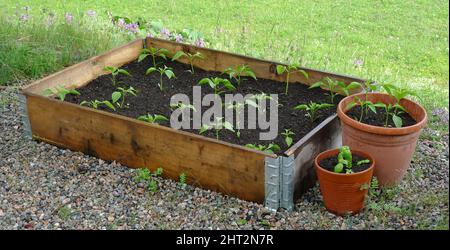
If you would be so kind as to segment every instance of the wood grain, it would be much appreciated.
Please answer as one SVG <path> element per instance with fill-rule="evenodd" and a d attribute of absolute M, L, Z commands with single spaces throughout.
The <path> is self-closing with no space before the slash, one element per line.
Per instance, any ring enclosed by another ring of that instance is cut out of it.
<path fill-rule="evenodd" d="M 260 202 L 264 202 L 264 158 L 269 155 L 256 151 L 192 134 L 157 125 L 150 124 L 133 119 L 68 103 L 28 93 L 27 98 L 28 112 L 34 138 L 59 146 L 82 152 L 107 160 L 115 160 L 127 166 L 136 168 L 145 167 L 154 170 L 159 167 L 163 167 L 165 176 L 177 180 L 183 171 L 187 174 L 188 182 L 209 189 L 238 197 L 245 200 Z"/>

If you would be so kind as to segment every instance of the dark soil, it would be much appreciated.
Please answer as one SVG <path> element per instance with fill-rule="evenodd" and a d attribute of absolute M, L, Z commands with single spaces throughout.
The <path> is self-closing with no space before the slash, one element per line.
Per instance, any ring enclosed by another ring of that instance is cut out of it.
<path fill-rule="evenodd" d="M 379 126 L 384 127 L 386 120 L 386 113 L 385 109 L 381 108 L 376 108 L 376 113 L 371 111 L 367 112 L 367 116 L 364 112 L 361 122 L 367 124 L 375 126 Z M 417 123 L 408 113 L 404 112 L 398 115 L 402 120 L 403 123 L 402 126 L 403 127 L 411 126 Z M 353 119 L 359 121 L 361 108 L 360 106 L 355 106 L 346 112 L 347 115 Z M 388 123 L 388 127 L 396 128 L 393 121 L 391 116 L 389 116 Z"/>
<path fill-rule="evenodd" d="M 367 169 L 371 166 L 371 163 L 365 163 L 358 166 L 357 162 L 361 160 L 362 160 L 366 159 L 357 155 L 353 154 L 352 157 L 352 170 L 354 173 L 361 172 Z M 335 156 L 328 158 L 324 159 L 320 162 L 319 163 L 320 167 L 331 172 L 334 172 L 334 168 L 337 163 L 338 163 L 337 156 Z M 343 175 L 346 172 L 342 172 Z"/>
<path fill-rule="evenodd" d="M 330 99 L 326 91 L 319 89 L 308 89 L 308 86 L 301 84 L 289 84 L 289 92 L 287 96 L 284 94 L 285 84 L 270 80 L 262 79 L 254 80 L 249 78 L 241 82 L 236 91 L 227 93 L 256 94 L 263 92 L 267 94 L 278 94 L 279 101 L 278 118 L 279 123 L 278 127 L 279 135 L 274 141 L 259 141 L 259 134 L 262 130 L 242 129 L 240 138 L 230 131 L 224 130 L 220 132 L 220 140 L 241 145 L 250 143 L 267 145 L 271 143 L 276 143 L 284 150 L 288 148 L 281 133 L 286 129 L 291 129 L 295 134 L 293 138 L 295 143 L 325 119 L 336 112 L 336 107 L 317 111 L 317 121 L 311 123 L 308 117 L 305 117 L 305 111 L 293 110 L 296 105 L 310 102 L 323 103 L 329 103 Z M 164 77 L 164 92 L 158 88 L 159 78 L 159 73 L 155 72 L 149 75 L 144 74 L 152 64 L 149 57 L 141 63 L 133 62 L 121 67 L 129 72 L 132 76 L 119 75 L 117 79 L 121 82 L 120 86 L 124 87 L 133 86 L 138 92 L 136 97 L 127 97 L 128 108 L 117 109 L 115 113 L 134 118 L 147 114 L 157 114 L 164 115 L 169 119 L 172 112 L 169 106 L 171 97 L 175 94 L 182 93 L 188 95 L 192 104 L 193 86 L 198 86 L 198 82 L 204 77 L 218 77 L 227 78 L 227 75 L 222 75 L 218 72 L 209 72 L 196 68 L 194 75 L 187 71 L 191 66 L 177 62 L 167 61 L 163 63 L 167 66 L 172 67 L 176 77 L 170 80 Z M 68 95 L 66 101 L 78 104 L 85 100 L 110 100 L 112 92 L 117 88 L 112 85 L 111 75 L 105 75 L 99 77 L 83 87 L 79 88 L 80 96 Z M 212 89 L 205 85 L 202 89 L 202 95 L 213 93 Z M 215 132 L 211 130 L 202 134 L 215 139 Z M 335 106 L 341 100 L 343 96 L 335 96 Z M 103 106 L 99 109 L 110 112 L 115 112 Z M 170 121 L 159 123 L 165 126 L 170 126 Z M 199 130 L 185 130 L 197 134 Z M 202 107 L 202 113 L 209 108 Z M 247 119 L 247 108 L 245 108 L 245 116 Z M 223 101 L 225 92 L 221 96 Z"/>

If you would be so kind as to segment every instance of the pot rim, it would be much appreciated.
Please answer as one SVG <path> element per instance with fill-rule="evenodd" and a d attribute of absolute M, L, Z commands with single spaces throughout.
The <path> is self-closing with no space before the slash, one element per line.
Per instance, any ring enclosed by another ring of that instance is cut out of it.
<path fill-rule="evenodd" d="M 343 106 L 345 101 L 352 99 L 357 96 L 365 96 L 365 93 L 358 93 L 346 97 L 339 102 L 337 109 L 337 113 L 342 122 L 356 129 L 371 133 L 383 135 L 403 135 L 410 134 L 416 132 L 425 127 L 427 120 L 427 113 L 425 109 L 418 103 L 412 100 L 405 98 L 402 99 L 402 101 L 410 102 L 413 105 L 417 106 L 420 111 L 424 114 L 423 119 L 416 121 L 416 124 L 409 126 L 398 128 L 390 128 L 378 126 L 371 125 L 360 122 L 351 118 L 346 114 L 347 110 Z M 371 92 L 366 95 L 379 95 L 390 96 L 389 94 L 377 92 Z"/>
<path fill-rule="evenodd" d="M 319 165 L 319 160 L 323 155 L 330 154 L 330 156 L 325 158 L 322 159 L 324 159 L 337 156 L 339 152 L 340 148 L 334 148 L 336 149 L 332 149 L 324 151 L 320 153 L 315 157 L 314 161 L 316 168 L 317 168 L 326 173 L 330 175 L 337 176 L 341 176 L 338 178 L 345 178 L 347 177 L 361 175 L 371 171 L 374 167 L 375 165 L 375 159 L 369 154 L 359 150 L 356 150 L 350 149 L 352 155 L 357 155 L 362 157 L 367 158 L 371 161 L 371 163 L 370 167 L 363 171 L 349 174 L 337 173 L 328 170 Z"/>

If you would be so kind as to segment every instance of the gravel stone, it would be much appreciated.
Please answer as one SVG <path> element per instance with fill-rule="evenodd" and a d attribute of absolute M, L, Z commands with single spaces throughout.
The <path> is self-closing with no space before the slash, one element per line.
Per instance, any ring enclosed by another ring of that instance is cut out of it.
<path fill-rule="evenodd" d="M 294 212 L 288 212 L 282 209 L 275 213 L 269 212 L 263 205 L 245 201 L 218 193 L 160 178 L 154 178 L 158 185 L 158 191 L 154 193 L 149 192 L 143 183 L 137 184 L 133 178 L 137 170 L 82 154 L 24 138 L 22 125 L 18 110 L 17 89 L 6 89 L 0 92 L 0 229 L 194 229 L 421 229 L 448 228 L 449 165 L 448 132 L 425 129 L 419 142 L 410 168 L 402 183 L 393 188 L 386 190 L 378 197 L 371 198 L 362 212 L 356 215 L 340 217 L 327 212 L 323 205 L 318 183 L 296 201 Z"/>

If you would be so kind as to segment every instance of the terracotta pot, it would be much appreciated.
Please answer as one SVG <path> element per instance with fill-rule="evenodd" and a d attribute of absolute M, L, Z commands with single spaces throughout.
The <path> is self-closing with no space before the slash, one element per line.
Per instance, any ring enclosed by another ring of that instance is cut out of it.
<path fill-rule="evenodd" d="M 348 213 L 356 214 L 364 208 L 364 202 L 368 189 L 360 189 L 365 184 L 370 185 L 375 164 L 374 159 L 369 154 L 355 150 L 351 150 L 352 154 L 365 158 L 370 160 L 372 164 L 369 168 L 361 172 L 349 174 L 335 173 L 322 168 L 319 163 L 326 158 L 335 157 L 339 154 L 339 149 L 333 149 L 321 153 L 316 157 L 314 162 L 321 191 L 325 207 L 331 212 L 340 215 L 344 215 Z"/>
<path fill-rule="evenodd" d="M 401 181 L 409 166 L 422 128 L 426 126 L 427 116 L 425 109 L 415 102 L 407 99 L 402 99 L 400 103 L 417 123 L 411 126 L 399 128 L 389 128 L 370 125 L 358 122 L 345 114 L 347 105 L 357 97 L 365 101 L 365 94 L 362 93 L 349 96 L 341 100 L 337 109 L 337 113 L 341 121 L 342 127 L 342 144 L 368 153 L 374 157 L 377 162 L 377 165 L 374 171 L 374 175 L 378 178 L 380 185 L 387 186 L 391 186 L 396 184 Z M 387 94 L 381 93 L 368 93 L 368 100 L 374 103 L 381 102 L 387 104 L 395 104 L 395 99 Z"/>

